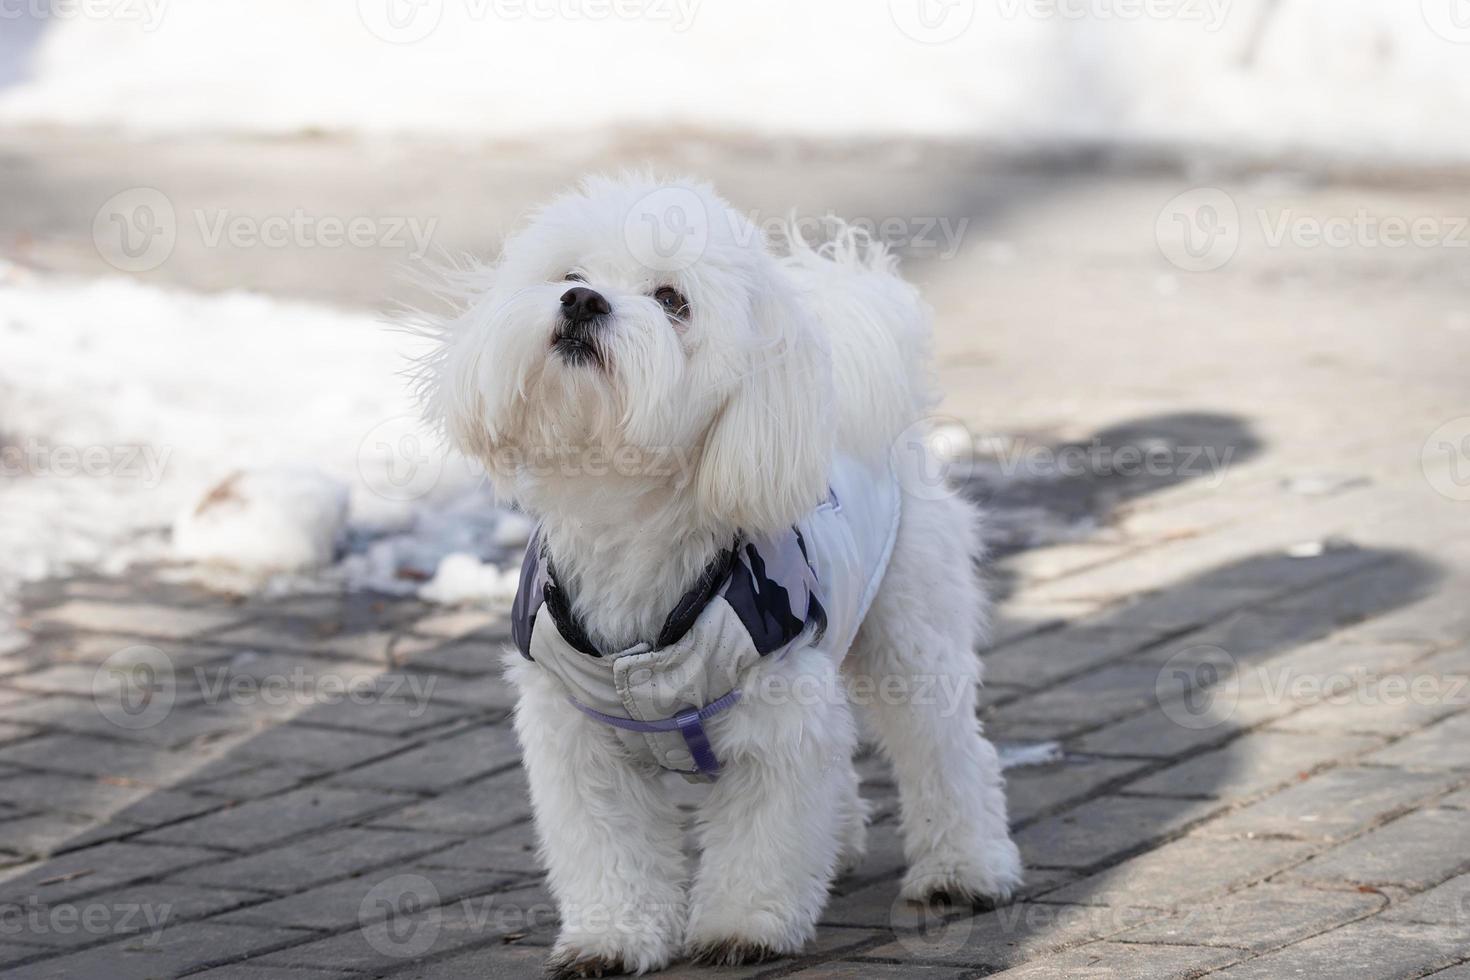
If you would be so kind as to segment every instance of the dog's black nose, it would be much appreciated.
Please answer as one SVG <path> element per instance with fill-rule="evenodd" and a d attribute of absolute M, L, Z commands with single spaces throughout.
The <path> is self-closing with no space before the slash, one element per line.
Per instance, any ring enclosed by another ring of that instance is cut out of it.
<path fill-rule="evenodd" d="M 562 313 L 570 323 L 581 323 L 591 320 L 597 316 L 611 313 L 610 304 L 601 294 L 590 288 L 583 286 L 576 286 L 566 291 L 561 297 Z"/>

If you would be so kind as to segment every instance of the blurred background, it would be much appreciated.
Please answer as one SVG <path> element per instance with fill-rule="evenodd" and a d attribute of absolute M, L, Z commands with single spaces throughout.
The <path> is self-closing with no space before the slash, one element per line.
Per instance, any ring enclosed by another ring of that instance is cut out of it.
<path fill-rule="evenodd" d="M 465 254 L 489 258 L 529 209 L 588 173 L 639 167 L 706 178 L 762 227 L 838 214 L 890 243 L 935 310 L 942 442 L 952 480 L 989 506 L 1001 646 L 1049 636 L 1066 662 L 1046 683 L 1128 652 L 1113 640 L 1217 625 L 1235 606 L 1361 569 L 1342 589 L 1250 621 L 1249 636 L 1210 640 L 1236 657 L 1285 653 L 1364 620 L 1430 600 L 1438 611 L 1392 620 L 1394 641 L 1463 623 L 1470 474 L 1470 5 L 1466 0 L 162 0 L 0 0 L 0 706 L 0 780 L 56 757 L 53 738 L 103 737 L 79 703 L 116 692 L 91 671 L 135 641 L 166 652 L 169 671 L 212 658 L 247 675 L 284 648 L 372 677 L 411 664 L 449 691 L 420 725 L 389 726 L 403 750 L 478 720 L 505 727 L 491 662 L 528 526 L 489 497 L 473 465 L 446 455 L 420 423 L 401 376 L 417 341 L 387 325 L 395 307 L 438 307 L 411 273 Z M 1022 822 L 1119 774 L 1117 765 L 1078 762 L 1108 741 L 1077 734 L 1153 702 L 1156 664 L 1035 707 L 1028 662 L 992 654 L 991 731 L 1075 768 L 1012 782 Z M 189 800 L 240 800 L 341 776 L 323 760 L 251 750 L 269 726 L 288 721 L 304 746 L 332 721 L 176 702 L 144 741 L 171 761 L 128 774 L 145 787 L 196 779 Z M 95 842 L 98 820 L 127 838 L 163 817 L 117 814 L 139 797 L 95 790 L 63 820 L 20 820 L 62 798 L 53 787 L 0 821 L 0 866 Z M 291 760 L 261 784 L 196 771 L 239 756 Z M 1217 784 L 1257 755 L 1209 771 Z M 140 739 L 139 728 L 104 727 L 107 738 Z"/>
<path fill-rule="evenodd" d="M 1261 398 L 1284 398 L 1314 436 L 1332 414 L 1306 390 L 1323 383 L 1353 407 L 1346 386 L 1404 386 L 1417 371 L 1457 368 L 1466 343 L 1464 181 L 1470 154 L 1470 12 L 1457 0 L 901 0 L 717 3 L 694 0 L 54 0 L 6 0 L 0 14 L 1 433 L 7 450 L 0 509 L 21 516 L 0 538 L 5 582 L 180 556 L 167 531 L 177 512 L 232 472 L 295 466 L 261 494 L 306 494 L 336 523 L 332 489 L 349 495 L 340 528 L 275 555 L 204 540 L 197 555 L 245 565 L 332 566 L 348 582 L 419 589 L 455 551 L 485 562 L 479 588 L 498 595 L 494 520 L 476 521 L 485 501 L 463 498 L 475 475 L 437 455 L 393 375 L 412 345 L 377 326 L 378 312 L 434 303 L 400 274 L 464 252 L 489 257 L 522 213 L 585 173 L 637 166 L 709 178 L 767 230 L 793 214 L 844 216 L 893 243 L 936 307 L 951 414 L 985 433 L 1074 438 L 1114 421 L 1187 409 L 1263 412 Z"/>

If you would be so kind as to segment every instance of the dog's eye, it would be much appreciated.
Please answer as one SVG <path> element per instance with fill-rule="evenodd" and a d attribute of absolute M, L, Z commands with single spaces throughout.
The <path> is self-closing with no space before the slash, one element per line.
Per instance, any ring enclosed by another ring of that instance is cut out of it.
<path fill-rule="evenodd" d="M 669 316 L 681 319 L 687 318 L 689 311 L 689 306 L 685 297 L 674 288 L 665 286 L 656 290 L 653 296 Z"/>
<path fill-rule="evenodd" d="M 564 281 L 573 282 L 586 282 L 586 277 L 576 271 L 568 271 L 564 277 Z"/>

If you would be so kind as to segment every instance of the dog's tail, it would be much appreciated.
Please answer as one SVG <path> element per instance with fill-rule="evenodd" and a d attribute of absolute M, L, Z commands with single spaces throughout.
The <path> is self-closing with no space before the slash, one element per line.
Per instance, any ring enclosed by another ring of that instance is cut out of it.
<path fill-rule="evenodd" d="M 932 315 L 916 289 L 898 275 L 898 259 L 887 245 L 858 228 L 832 217 L 815 222 L 793 219 L 785 228 L 786 252 L 783 263 L 808 299 L 807 306 L 822 324 L 831 346 L 839 403 L 838 444 L 847 451 L 867 457 L 886 452 L 896 435 L 929 412 L 935 403 L 936 386 L 931 373 Z"/>

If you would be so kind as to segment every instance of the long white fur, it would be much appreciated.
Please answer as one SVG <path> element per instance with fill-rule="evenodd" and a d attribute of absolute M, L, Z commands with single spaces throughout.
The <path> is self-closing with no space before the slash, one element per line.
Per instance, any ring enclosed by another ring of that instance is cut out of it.
<path fill-rule="evenodd" d="M 778 258 L 754 227 L 703 183 L 679 181 L 703 201 L 709 243 L 691 267 L 667 274 L 644 267 L 629 251 L 623 232 L 628 217 L 664 185 L 648 177 L 594 178 L 540 210 L 475 284 L 464 313 L 440 325 L 443 341 L 420 375 L 427 413 L 463 451 L 481 458 L 498 492 L 540 519 L 553 560 L 592 639 L 615 650 L 652 637 L 672 607 L 737 529 L 760 533 L 788 525 L 823 498 L 832 452 L 839 450 L 884 465 L 919 465 L 889 447 L 936 400 L 928 367 L 929 313 L 885 249 L 843 229 L 818 246 L 793 238 Z M 891 565 L 868 618 L 841 667 L 811 649 L 752 668 L 742 702 L 709 724 L 711 740 L 726 769 L 696 814 L 702 861 L 687 884 L 678 816 L 659 777 L 634 765 L 609 730 L 579 714 L 540 667 L 508 654 L 508 676 L 521 692 L 515 727 L 524 750 L 544 862 L 564 923 L 551 963 L 558 974 L 658 970 L 683 953 L 725 963 L 797 951 L 812 938 L 833 877 L 862 858 L 865 812 L 851 758 L 857 742 L 854 709 L 845 696 L 771 699 L 761 690 L 842 690 L 844 683 L 959 682 L 959 704 L 874 701 L 860 710 L 893 764 L 900 790 L 909 897 L 1007 898 L 1020 881 L 1020 858 L 1009 837 L 1000 766 L 974 714 L 986 598 L 973 566 L 981 553 L 977 512 L 959 497 L 907 498 Z M 593 476 L 516 466 L 517 452 L 548 444 L 688 452 L 699 459 L 692 481 L 637 471 Z M 577 271 L 615 310 L 604 336 L 606 367 L 568 364 L 549 349 L 567 271 Z M 689 322 L 672 324 L 650 295 L 663 284 L 678 288 L 691 302 Z"/>

